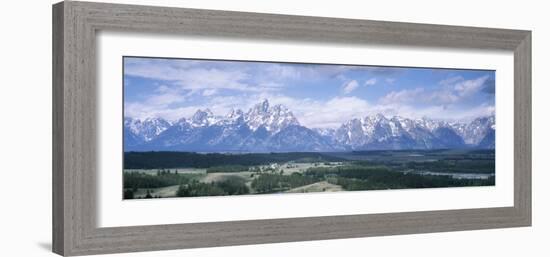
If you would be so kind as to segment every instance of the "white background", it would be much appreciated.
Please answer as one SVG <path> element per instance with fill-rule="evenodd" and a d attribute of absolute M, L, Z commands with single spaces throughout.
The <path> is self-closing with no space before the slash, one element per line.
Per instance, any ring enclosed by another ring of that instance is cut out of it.
<path fill-rule="evenodd" d="M 546 155 L 550 128 L 545 110 L 550 108 L 548 101 L 550 80 L 545 72 L 550 66 L 550 27 L 546 25 L 548 8 L 543 1 L 515 1 L 508 3 L 501 1 L 423 1 L 389 0 L 373 2 L 344 0 L 335 1 L 301 0 L 256 1 L 234 0 L 230 1 L 199 0 L 195 1 L 132 1 L 136 3 L 158 2 L 187 7 L 322 16 L 460 25 L 529 29 L 534 31 L 533 38 L 533 227 L 522 228 L 397 236 L 229 247 L 127 254 L 117 256 L 268 256 L 358 256 L 373 255 L 396 256 L 548 256 L 550 252 L 547 246 L 550 230 L 549 184 L 550 178 Z M 0 256 L 55 256 L 50 252 L 51 240 L 51 6 L 53 1 L 12 1 L 3 4 L 0 17 L 2 29 L 0 62 L 1 66 L 0 108 L 1 162 L 4 170 L 0 185 L 2 208 L 0 212 Z"/>

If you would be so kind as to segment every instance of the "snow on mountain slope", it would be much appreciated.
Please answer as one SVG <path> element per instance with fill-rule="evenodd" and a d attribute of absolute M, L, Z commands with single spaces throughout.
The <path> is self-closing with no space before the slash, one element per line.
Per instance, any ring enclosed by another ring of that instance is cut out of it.
<path fill-rule="evenodd" d="M 298 121 L 294 116 L 291 111 L 282 105 L 277 105 L 271 106 L 266 98 L 262 102 L 257 104 L 246 113 L 245 120 L 249 126 L 251 130 L 255 131 L 262 125 L 266 130 L 272 134 L 274 134 L 291 125 L 300 125 Z"/>
<path fill-rule="evenodd" d="M 136 136 L 147 142 L 151 140 L 170 127 L 172 124 L 165 120 L 161 118 L 149 118 L 142 120 L 129 118 L 125 118 L 124 123 L 124 127 L 130 131 Z"/>
<path fill-rule="evenodd" d="M 486 135 L 490 134 L 490 132 L 495 130 L 495 116 L 488 116 L 486 117 L 479 117 L 475 119 L 469 123 L 453 123 L 450 125 L 464 140 L 466 144 L 471 145 L 477 145 L 484 139 Z"/>
<path fill-rule="evenodd" d="M 392 149 L 428 149 L 473 147 L 484 148 L 494 148 L 495 123 L 494 116 L 480 117 L 468 123 L 448 122 L 433 120 L 427 118 L 411 119 L 398 116 L 389 117 L 379 114 L 349 120 L 336 129 L 324 128 L 309 128 L 302 126 L 289 109 L 282 105 L 271 105 L 266 99 L 244 112 L 238 109 L 230 111 L 226 116 L 216 116 L 209 109 L 197 110 L 193 116 L 188 119 L 183 118 L 174 123 L 158 118 L 153 118 L 142 120 L 126 118 L 124 124 L 125 151 L 133 150 L 140 151 L 161 150 L 182 151 L 219 151 L 260 152 L 275 151 L 279 152 L 290 151 L 326 151 Z"/>

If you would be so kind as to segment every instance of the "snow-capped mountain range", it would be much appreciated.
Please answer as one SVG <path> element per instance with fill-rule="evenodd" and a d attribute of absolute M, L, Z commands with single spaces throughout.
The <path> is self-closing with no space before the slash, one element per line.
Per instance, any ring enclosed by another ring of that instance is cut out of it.
<path fill-rule="evenodd" d="M 246 112 L 239 110 L 233 110 L 225 116 L 216 116 L 209 109 L 199 110 L 189 119 L 183 118 L 173 123 L 160 118 L 149 118 L 144 120 L 124 118 L 124 151 L 187 151 L 210 152 L 281 152 L 310 151 L 316 152 L 362 150 L 379 150 L 469 148 L 495 149 L 495 121 L 494 116 L 480 117 L 468 123 L 438 121 L 425 118 L 421 119 L 410 119 L 397 116 L 389 117 L 379 114 L 349 120 L 336 129 L 318 128 L 309 128 L 302 126 L 289 109 L 282 105 L 271 105 L 266 99 Z"/>

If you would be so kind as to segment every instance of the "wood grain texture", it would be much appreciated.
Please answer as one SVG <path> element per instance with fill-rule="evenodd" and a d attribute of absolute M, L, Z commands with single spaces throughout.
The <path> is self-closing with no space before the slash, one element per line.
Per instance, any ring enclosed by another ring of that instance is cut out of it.
<path fill-rule="evenodd" d="M 514 52 L 514 149 L 514 203 L 515 207 L 520 213 L 521 218 L 525 219 L 525 224 L 531 225 L 532 212 L 531 199 L 531 180 L 532 176 L 531 171 L 532 166 L 531 162 L 532 150 L 532 135 L 531 126 L 532 122 L 531 83 L 531 58 L 532 54 L 531 49 L 531 34 L 529 31 L 521 43 L 517 47 Z"/>
<path fill-rule="evenodd" d="M 526 226 L 531 224 L 531 37 L 530 31 L 418 24 L 376 21 L 219 11 L 125 5 L 68 1 L 53 5 L 53 239 L 53 251 L 62 255 L 78 255 L 266 243 L 419 233 Z M 514 52 L 515 118 L 514 207 L 378 214 L 259 220 L 105 228 L 96 226 L 96 207 L 97 120 L 96 55 L 95 36 L 99 30 L 126 32 L 143 32 L 248 39 L 338 43 L 365 45 L 381 44 L 414 47 L 461 48 L 488 50 L 505 50 Z"/>
<path fill-rule="evenodd" d="M 63 3 L 54 5 L 52 15 L 53 19 L 52 26 L 52 34 L 55 35 L 52 39 L 52 65 L 53 69 L 52 80 L 52 125 L 53 129 L 52 134 L 52 172 L 52 225 L 53 223 L 52 236 L 53 242 L 52 247 L 53 251 L 62 254 L 63 250 L 65 236 L 64 217 L 64 194 L 63 149 L 64 135 L 63 116 L 64 108 L 63 91 L 64 66 L 63 68 L 64 50 L 64 13 Z"/>

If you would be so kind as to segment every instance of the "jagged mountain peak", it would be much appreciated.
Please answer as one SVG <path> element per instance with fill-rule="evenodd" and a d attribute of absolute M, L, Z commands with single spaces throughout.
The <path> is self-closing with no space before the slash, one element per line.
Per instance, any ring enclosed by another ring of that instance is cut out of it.
<path fill-rule="evenodd" d="M 416 119 L 415 120 L 398 116 L 386 117 L 380 114 L 366 116 L 360 119 L 355 118 L 344 123 L 336 132 L 334 136 L 334 140 L 354 150 L 383 149 L 422 149 L 445 148 L 458 148 L 472 146 L 476 146 L 484 139 L 484 146 L 491 146 L 491 129 L 494 131 L 494 119 L 490 118 L 480 118 L 466 124 L 461 123 L 460 127 L 454 128 L 451 123 L 426 118 Z M 475 140 L 468 140 L 471 133 L 475 137 Z M 489 135 L 487 140 L 483 138 L 487 135 Z"/>
<path fill-rule="evenodd" d="M 449 124 L 464 140 L 466 144 L 473 145 L 477 145 L 481 143 L 487 135 L 491 135 L 491 131 L 495 130 L 495 115 L 489 115 L 476 118 L 468 123 L 456 122 Z M 492 145 L 485 140 L 484 145 Z M 492 133 L 493 137 L 494 139 L 494 133 Z"/>
<path fill-rule="evenodd" d="M 262 101 L 254 105 L 248 112 L 250 114 L 261 114 L 277 112 L 277 113 L 282 112 L 290 112 L 290 110 L 285 106 L 281 104 L 277 104 L 273 105 L 266 99 L 263 99 Z"/>
<path fill-rule="evenodd" d="M 174 126 L 185 127 L 190 126 L 190 121 L 184 117 L 183 117 L 179 119 L 173 123 Z"/>
<path fill-rule="evenodd" d="M 142 120 L 134 118 L 128 118 L 128 117 L 124 119 L 124 127 L 130 131 L 138 138 L 146 142 L 151 140 L 163 132 L 167 129 L 173 124 L 161 118 L 156 117 L 152 117 L 146 118 Z"/>
<path fill-rule="evenodd" d="M 363 118 L 362 118 L 361 122 L 365 123 L 366 122 L 374 123 L 379 122 L 387 122 L 388 120 L 383 114 L 379 113 L 371 115 L 368 115 Z"/>
<path fill-rule="evenodd" d="M 198 109 L 189 119 L 183 118 L 171 123 L 161 118 L 149 118 L 141 120 L 130 118 L 124 118 L 125 150 L 171 150 L 194 151 L 334 151 L 351 150 L 414 149 L 459 148 L 467 147 L 494 148 L 494 116 L 479 117 L 469 122 L 449 122 L 430 119 L 426 117 L 415 119 L 399 116 L 386 116 L 380 113 L 350 119 L 337 128 L 308 128 L 300 124 L 289 108 L 280 104 L 272 105 L 268 100 L 264 99 L 245 112 L 239 109 L 233 109 L 224 116 L 217 116 L 209 109 Z"/>
<path fill-rule="evenodd" d="M 279 104 L 272 106 L 270 106 L 269 100 L 265 99 L 262 102 L 257 104 L 247 112 L 245 119 L 251 130 L 255 131 L 256 130 L 261 127 L 263 127 L 272 134 L 278 132 L 287 127 L 291 125 L 300 125 L 300 124 L 293 114 L 288 108 L 283 105 Z"/>
<path fill-rule="evenodd" d="M 271 106 L 269 109 L 270 112 L 286 112 L 290 110 L 285 106 L 281 104 L 278 104 Z"/>
<path fill-rule="evenodd" d="M 266 113 L 269 111 L 270 105 L 269 101 L 267 99 L 263 99 L 260 103 L 255 104 L 249 111 L 249 114 L 259 114 Z"/>
<path fill-rule="evenodd" d="M 130 117 L 125 117 L 124 120 L 124 122 L 128 124 L 133 123 L 167 123 L 169 124 L 170 122 L 162 118 L 158 117 L 148 117 L 143 119 Z"/>
<path fill-rule="evenodd" d="M 212 111 L 208 108 L 204 109 L 198 109 L 194 114 L 191 119 L 194 120 L 201 120 L 205 118 L 213 116 L 213 115 Z"/>
<path fill-rule="evenodd" d="M 230 119 L 234 119 L 244 116 L 244 112 L 240 109 L 231 109 L 231 111 L 227 114 L 227 118 Z"/>
<path fill-rule="evenodd" d="M 198 109 L 193 116 L 192 116 L 190 121 L 193 126 L 198 127 L 208 126 L 216 123 L 219 119 L 219 118 L 215 116 L 209 108 L 207 108 L 203 110 L 202 109 Z"/>
<path fill-rule="evenodd" d="M 270 104 L 268 100 L 269 99 L 266 99 L 264 98 L 261 103 L 257 104 L 258 105 L 262 107 L 260 108 L 264 111 L 268 111 Z"/>

